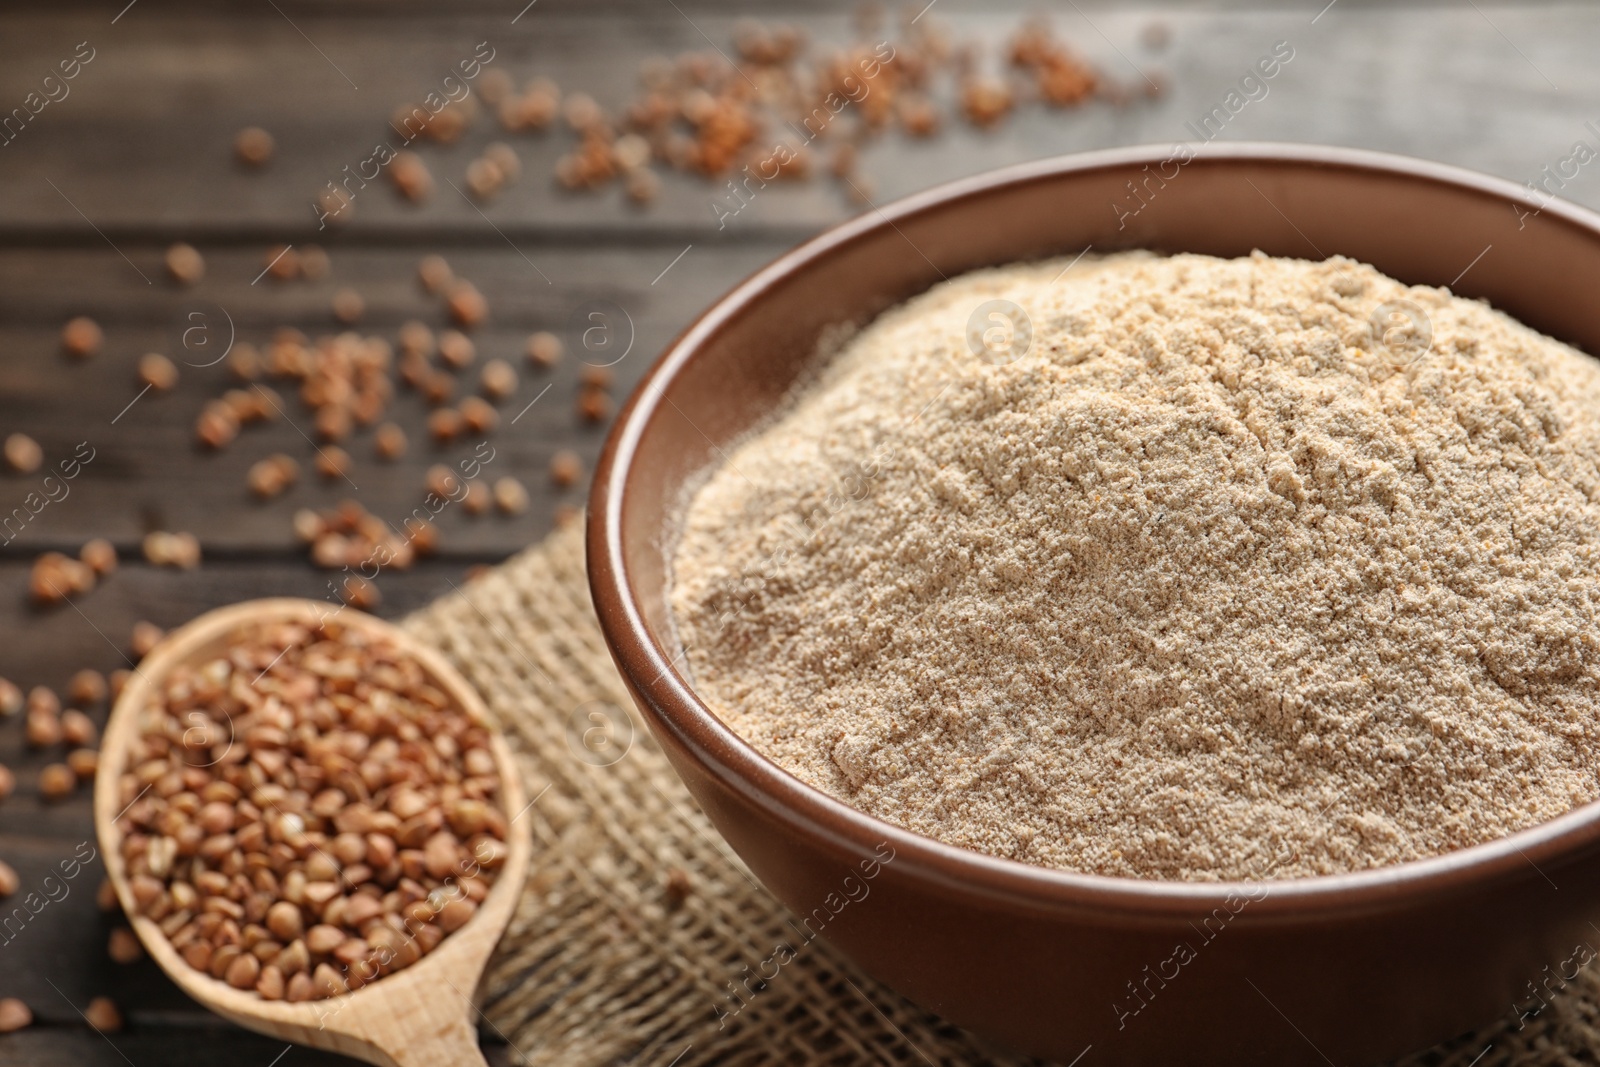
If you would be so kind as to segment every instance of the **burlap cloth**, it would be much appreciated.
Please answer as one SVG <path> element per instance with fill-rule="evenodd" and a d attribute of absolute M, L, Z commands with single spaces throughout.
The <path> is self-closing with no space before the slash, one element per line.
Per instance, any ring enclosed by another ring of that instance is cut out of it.
<path fill-rule="evenodd" d="M 703 816 L 639 720 L 612 664 L 590 606 L 579 525 L 575 523 L 407 620 L 410 629 L 442 650 L 481 691 L 520 754 L 533 804 L 522 817 L 533 825 L 534 854 L 526 891 L 485 979 L 484 1034 L 506 1040 L 514 1063 L 576 1067 L 619 1064 L 684 1067 L 696 1064 L 1025 1064 L 918 1008 L 852 967 L 821 938 L 803 947 L 770 984 L 739 1006 L 728 994 L 792 935 L 782 906 L 756 883 Z M 1406 1060 L 1407 1065 L 1600 1064 L 1600 977 L 1592 964 L 1519 1031 L 1507 1020 Z"/>

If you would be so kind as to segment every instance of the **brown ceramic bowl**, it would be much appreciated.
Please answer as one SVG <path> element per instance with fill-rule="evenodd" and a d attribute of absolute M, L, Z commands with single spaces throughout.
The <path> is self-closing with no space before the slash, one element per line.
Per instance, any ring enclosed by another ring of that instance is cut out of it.
<path fill-rule="evenodd" d="M 1587 914 L 1600 895 L 1600 802 L 1508 837 L 1437 858 L 1339 876 L 1228 884 L 1141 881 L 1036 868 L 947 846 L 856 811 L 790 776 L 730 731 L 685 678 L 665 596 L 685 484 L 770 412 L 812 360 L 825 326 L 862 321 L 942 280 L 973 268 L 1054 255 L 1139 248 L 1240 257 L 1253 249 L 1293 257 L 1354 256 L 1407 283 L 1449 286 L 1590 352 L 1600 352 L 1594 289 L 1600 274 L 1600 216 L 1560 202 L 1539 207 L 1520 186 L 1441 165 L 1346 149 L 1265 144 L 1216 146 L 1178 167 L 1167 148 L 1133 148 L 1041 161 L 950 184 L 861 216 L 794 249 L 723 297 L 666 350 L 622 412 L 599 462 L 588 523 L 588 559 L 595 604 L 614 658 L 655 735 L 707 815 L 763 883 L 800 916 L 828 913 L 867 862 L 869 895 L 827 919 L 824 935 L 880 980 L 960 1025 L 1061 1063 L 1364 1063 L 1427 1046 L 1509 1013 L 1536 982 L 1560 971 L 1579 945 L 1600 945 Z"/>

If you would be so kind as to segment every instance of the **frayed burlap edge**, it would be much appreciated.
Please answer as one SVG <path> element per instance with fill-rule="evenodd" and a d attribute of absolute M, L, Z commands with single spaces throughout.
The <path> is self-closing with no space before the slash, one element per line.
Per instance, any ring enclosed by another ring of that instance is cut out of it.
<path fill-rule="evenodd" d="M 580 528 L 574 524 L 408 619 L 407 626 L 450 658 L 481 692 L 519 753 L 533 803 L 521 817 L 533 826 L 534 855 L 524 896 L 484 980 L 485 1030 L 510 1044 L 513 1061 L 536 1067 L 728 1064 L 1024 1064 L 913 1005 L 861 973 L 821 939 L 803 945 L 764 988 L 755 974 L 780 945 L 796 941 L 785 908 L 756 883 L 703 816 L 636 715 L 604 645 L 588 596 Z M 1509 1014 L 1501 1023 L 1403 1060 L 1407 1067 L 1530 1066 L 1600 1063 L 1600 978 L 1591 966 L 1519 1029 Z"/>

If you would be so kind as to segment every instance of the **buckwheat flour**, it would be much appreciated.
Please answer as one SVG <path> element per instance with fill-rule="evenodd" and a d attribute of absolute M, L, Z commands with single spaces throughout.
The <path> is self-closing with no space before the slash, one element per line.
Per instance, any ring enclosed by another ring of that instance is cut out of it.
<path fill-rule="evenodd" d="M 780 418 L 740 444 L 692 499 L 676 554 L 672 607 L 698 689 L 732 728 L 797 777 L 868 813 L 953 844 L 1042 866 L 1147 878 L 1285 877 L 1352 870 L 1443 853 L 1543 821 L 1600 795 L 1600 664 L 1595 615 L 1600 517 L 1600 364 L 1476 302 L 1401 284 L 1358 262 L 1133 254 L 1016 266 L 961 276 L 883 315 L 852 339 Z M 1031 320 L 1032 346 L 1019 361 L 993 366 L 968 347 L 968 316 L 989 299 L 1013 300 Z M 1386 336 L 1371 326 L 1376 308 L 1408 300 L 1420 328 Z"/>

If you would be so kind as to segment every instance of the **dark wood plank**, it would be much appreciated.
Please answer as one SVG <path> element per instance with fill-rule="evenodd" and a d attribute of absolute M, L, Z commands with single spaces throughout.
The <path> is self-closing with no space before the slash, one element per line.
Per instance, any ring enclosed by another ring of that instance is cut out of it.
<path fill-rule="evenodd" d="M 118 994 L 119 970 L 106 953 L 106 942 L 116 918 L 100 912 L 95 903 L 96 890 L 104 875 L 87 803 L 74 805 L 74 816 L 35 836 L 0 831 L 5 860 L 16 870 L 21 886 L 16 894 L 0 904 L 0 996 L 18 997 L 29 1004 L 39 1022 L 80 1022 L 68 999 L 82 1007 L 92 996 Z M 22 819 L 11 811 L 9 800 L 0 815 L 0 827 L 24 825 Z M 148 985 L 153 965 L 147 961 L 126 970 L 138 973 Z"/>
<path fill-rule="evenodd" d="M 419 503 L 425 467 L 456 454 L 421 441 L 422 405 L 407 395 L 394 408 L 414 439 L 405 461 L 385 466 L 370 459 L 370 434 L 355 439 L 354 488 L 306 479 L 283 499 L 260 505 L 242 487 L 248 463 L 273 450 L 308 458 L 311 447 L 287 421 L 252 430 L 221 456 L 195 451 L 191 426 L 201 403 L 225 386 L 220 369 L 185 368 L 178 390 L 134 404 L 133 361 L 146 350 L 179 354 L 189 311 L 227 309 L 243 339 L 257 341 L 279 324 L 331 332 L 330 295 L 338 284 L 355 285 L 369 301 L 365 329 L 390 335 L 404 319 L 443 320 L 412 280 L 418 256 L 440 250 L 490 298 L 493 319 L 479 335 L 480 358 L 519 355 L 528 330 L 562 329 L 599 298 L 631 315 L 636 344 L 615 370 L 619 396 L 667 340 L 719 293 L 805 235 L 859 211 L 830 180 L 768 189 L 719 230 L 717 184 L 673 174 L 649 211 L 624 206 L 616 189 L 576 196 L 553 189 L 549 174 L 568 134 L 507 137 L 483 119 L 455 147 L 423 147 L 440 187 L 424 207 L 404 205 L 381 183 L 362 190 L 348 225 L 318 233 L 309 200 L 324 183 L 369 154 L 395 104 L 421 96 L 481 39 L 519 80 L 541 73 L 612 105 L 625 98 L 640 59 L 728 42 L 735 19 L 753 13 L 797 22 L 820 43 L 849 40 L 855 0 L 825 0 L 798 13 L 773 0 L 699 0 L 674 7 L 654 0 L 542 0 L 513 26 L 521 1 L 470 0 L 443 9 L 431 0 L 279 0 L 277 8 L 199 0 L 141 1 L 112 23 L 121 2 L 71 1 L 9 14 L 0 46 L 0 116 L 85 39 L 98 50 L 66 100 L 51 105 L 0 153 L 0 432 L 30 432 L 54 460 L 89 439 L 97 453 L 66 499 L 51 504 L 0 552 L 0 671 L 22 683 L 61 686 L 76 667 L 114 668 L 136 618 L 171 626 L 220 603 L 269 594 L 327 595 L 327 581 L 290 542 L 292 509 L 351 497 L 393 520 Z M 958 128 L 927 144 L 889 135 L 863 155 L 878 201 L 1004 163 L 1121 143 L 1196 141 L 1186 124 L 1212 109 L 1276 40 L 1292 41 L 1296 59 L 1227 126 L 1222 138 L 1308 140 L 1403 151 L 1530 181 L 1584 138 L 1600 75 L 1588 55 L 1600 11 L 1552 3 L 1478 9 L 1341 0 L 1336 6 L 1245 4 L 1058 5 L 1056 26 L 1119 82 L 1163 71 L 1169 90 L 1160 100 L 1058 113 L 1028 108 L 991 135 Z M 0 945 L 0 996 L 24 996 L 41 1025 L 0 1039 L 0 1064 L 269 1064 L 285 1049 L 200 1011 L 146 962 L 116 967 L 103 952 L 113 918 L 94 908 L 98 860 L 64 883 L 60 867 L 93 833 L 86 790 L 56 806 L 39 802 L 34 777 L 58 752 L 28 751 L 16 720 L 0 721 L 0 761 L 18 770 L 19 792 L 0 805 L 0 855 L 17 868 L 26 893 L 47 888 L 58 897 Z M 385 615 L 402 614 L 461 584 L 469 564 L 498 559 L 544 535 L 559 503 L 582 500 L 545 484 L 549 455 L 565 446 L 592 463 L 602 433 L 574 416 L 579 358 L 547 375 L 527 373 L 506 417 L 550 384 L 529 415 L 496 433 L 493 473 L 516 472 L 533 492 L 534 507 L 518 520 L 445 513 L 442 557 L 380 580 Z M 128 551 L 152 528 L 190 528 L 204 539 L 208 562 L 197 573 L 162 572 L 134 562 L 73 606 L 38 612 L 24 602 L 28 561 L 37 551 L 107 535 Z M 525 176 L 480 213 L 447 186 L 488 141 L 505 138 L 522 154 Z M 320 285 L 252 285 L 268 240 L 322 241 L 334 254 L 334 277 Z M 941 0 L 931 15 L 993 50 L 1033 7 L 1021 1 Z M 54 350 L 62 320 L 91 313 L 108 329 L 107 352 L 84 366 L 65 363 Z M 160 249 L 184 236 L 202 244 L 211 270 L 200 288 L 179 292 L 160 277 Z M 278 136 L 279 157 L 259 175 L 235 167 L 228 142 L 244 123 L 264 124 Z M 109 1041 L 86 1030 L 75 1011 L 95 995 L 113 995 L 128 1013 L 130 1029 Z M 0 516 L 21 502 L 33 480 L 0 474 Z M 1157 18 L 1172 30 L 1169 49 L 1147 48 L 1139 32 Z M 1600 187 L 1583 175 L 1561 192 L 1600 206 Z M 296 1048 L 281 1065 L 350 1062 Z"/>
<path fill-rule="evenodd" d="M 128 563 L 75 603 L 45 608 L 23 607 L 29 566 L 25 561 L 0 561 L 0 605 L 5 605 L 5 646 L 0 672 L 25 687 L 40 684 L 62 688 L 73 671 L 86 666 L 104 671 L 127 667 L 127 644 L 133 624 L 143 618 L 169 629 L 211 608 L 239 600 L 276 595 L 331 599 L 333 574 L 294 560 L 214 560 L 191 572 Z M 466 584 L 469 560 L 425 560 L 407 572 L 385 571 L 374 581 L 383 599 L 374 612 L 385 617 L 400 617 Z M 0 762 L 8 762 L 21 751 L 20 722 L 0 719 Z M 0 833 L 9 826 L 8 819 L 22 808 L 31 783 L 20 783 L 19 794 L 0 804 Z M 30 811 L 20 825 L 35 829 L 48 824 L 48 814 Z"/>
<path fill-rule="evenodd" d="M 10 177 L 0 194 L 0 219 L 14 232 L 40 228 L 90 235 L 74 204 L 112 236 L 161 222 L 234 231 L 244 227 L 302 233 L 317 225 L 309 203 L 319 190 L 367 157 L 379 141 L 399 143 L 387 120 L 399 104 L 421 98 L 481 41 L 491 42 L 496 64 L 521 82 L 537 74 L 592 94 L 613 108 L 630 95 L 636 67 L 646 57 L 707 48 L 705 33 L 724 52 L 731 48 L 732 15 L 684 16 L 666 4 L 624 16 L 590 13 L 583 5 L 546 0 L 513 26 L 516 9 L 468 19 L 434 10 L 382 21 L 300 10 L 291 23 L 268 7 L 240 9 L 225 23 L 137 7 L 114 28 L 87 14 L 19 23 L 0 49 L 0 101 L 28 93 L 37 57 L 84 40 L 105 41 L 61 105 L 49 105 L 0 158 L 0 169 Z M 615 186 L 599 195 L 563 195 L 550 180 L 556 158 L 571 146 L 568 132 L 507 136 L 485 113 L 457 146 L 419 145 L 436 174 L 437 192 L 423 209 L 404 204 L 382 183 L 358 191 L 346 228 L 354 234 L 417 227 L 484 231 L 484 218 L 443 180 L 461 182 L 466 163 L 491 139 L 509 139 L 524 157 L 525 177 L 485 210 L 507 232 L 715 229 L 712 200 L 722 184 L 687 178 L 670 182 L 652 211 L 626 209 Z M 770 204 L 742 219 L 810 228 L 855 213 L 831 183 L 822 181 L 769 192 Z M 237 127 L 252 120 L 270 124 L 279 140 L 279 156 L 264 174 L 241 173 L 228 146 Z M 983 168 L 979 147 L 993 142 L 975 134 L 947 144 L 922 181 Z M 805 18 L 808 31 L 819 41 L 850 39 L 849 17 L 842 13 Z M 1017 18 L 976 23 L 987 38 Z"/>
<path fill-rule="evenodd" d="M 541 73 L 614 105 L 627 96 L 638 62 L 651 55 L 707 47 L 702 32 L 725 51 L 739 9 L 637 5 L 624 14 L 567 0 L 543 0 L 514 26 L 515 5 L 463 15 L 426 6 L 378 19 L 308 4 L 292 7 L 293 25 L 266 5 L 238 7 L 225 20 L 142 2 L 112 27 L 99 8 L 15 13 L 0 44 L 0 104 L 21 100 L 56 60 L 87 39 L 99 50 L 67 99 L 46 108 L 0 156 L 0 229 L 9 236 L 100 241 L 76 208 L 111 236 L 171 231 L 306 235 L 315 227 L 309 199 L 328 181 L 369 154 L 397 103 L 420 96 L 479 41 L 491 40 L 497 65 L 522 79 Z M 1153 6 L 1060 8 L 1055 19 L 1062 33 L 1117 80 L 1140 84 L 1142 72 L 1165 71 L 1170 90 L 1162 100 L 1119 109 L 1102 102 L 1068 113 L 1031 109 L 988 136 L 963 129 L 924 144 L 892 136 L 866 153 L 864 169 L 882 199 L 1015 160 L 1119 144 L 1196 139 L 1184 126 L 1216 106 L 1275 40 L 1290 40 L 1296 59 L 1226 129 L 1222 137 L 1319 141 L 1384 149 L 1453 162 L 1525 181 L 1585 136 L 1586 104 L 1600 93 L 1600 69 L 1588 59 L 1588 44 L 1600 30 L 1600 11 L 1591 7 L 1496 6 L 1492 19 L 1470 6 L 1366 7 L 1345 0 L 1311 24 L 1319 4 L 1214 12 Z M 550 170 L 568 134 L 512 137 L 525 162 L 525 177 L 484 212 L 510 235 L 615 233 L 671 237 L 716 229 L 715 185 L 675 176 L 649 212 L 625 208 L 616 189 L 594 196 L 565 195 L 551 187 Z M 377 187 L 359 194 L 348 228 L 351 239 L 405 232 L 493 236 L 481 215 L 441 182 L 432 202 L 417 210 Z M 810 230 L 858 211 L 826 180 L 765 191 L 732 225 Z M 929 17 L 946 19 L 959 37 L 995 45 L 1012 31 L 1030 6 L 944 0 Z M 277 161 L 260 175 L 240 173 L 230 158 L 229 139 L 246 122 L 266 122 L 281 142 Z M 469 159 L 501 131 L 483 120 L 452 148 L 425 148 L 438 176 L 459 181 Z M 817 42 L 843 41 L 852 35 L 845 10 L 792 15 Z M 1158 53 L 1141 44 L 1140 30 L 1158 16 L 1173 31 L 1171 47 Z M 1593 182 L 1577 182 L 1564 191 L 1585 203 L 1600 203 Z"/>
<path fill-rule="evenodd" d="M 149 1067 L 222 1067 L 354 1067 L 358 1061 L 330 1053 L 295 1046 L 281 1059 L 275 1060 L 287 1047 L 282 1042 L 235 1028 L 219 1029 L 189 1025 L 173 1027 L 158 1019 L 145 1022 L 135 1015 L 129 1029 L 108 1038 L 83 1028 L 43 1027 L 0 1037 L 0 1063 L 31 1067 Z M 506 1067 L 513 1062 L 511 1049 L 485 1041 L 484 1054 L 492 1067 Z"/>
<path fill-rule="evenodd" d="M 53 464 L 87 441 L 95 456 L 61 499 L 43 508 L 0 554 L 75 547 L 91 536 L 107 536 L 128 549 L 150 528 L 188 529 L 217 554 L 292 550 L 295 545 L 289 516 L 300 506 L 326 507 L 348 497 L 396 524 L 422 504 L 427 467 L 473 454 L 476 441 L 437 448 L 427 439 L 423 401 L 403 388 L 391 412 L 412 441 L 403 460 L 385 464 L 374 457 L 369 428 L 345 443 L 355 462 L 348 481 L 322 481 L 311 472 L 310 413 L 281 381 L 286 419 L 247 429 L 221 453 L 206 453 L 194 441 L 193 423 L 206 400 L 237 384 L 224 367 L 181 367 L 176 390 L 139 399 L 134 367 L 142 352 L 159 351 L 200 364 L 213 357 L 182 339 L 198 310 L 221 344 L 231 315 L 241 341 L 262 342 L 280 325 L 295 325 L 313 336 L 337 331 L 328 303 L 336 286 L 353 285 L 367 298 L 363 329 L 392 338 L 409 317 L 442 326 L 441 305 L 422 293 L 415 279 L 417 249 L 333 249 L 333 278 L 320 284 L 251 282 L 263 267 L 264 248 L 205 250 L 208 278 L 194 290 L 176 290 L 158 272 L 160 248 L 128 245 L 125 250 L 156 282 L 151 286 L 110 250 L 46 250 L 0 254 L 0 392 L 0 430 L 34 435 Z M 561 491 L 550 483 L 549 460 L 559 448 L 575 449 L 591 468 L 604 432 L 578 415 L 579 375 L 587 365 L 611 362 L 619 400 L 668 340 L 704 305 L 782 250 L 779 244 L 761 243 L 724 249 L 697 246 L 660 277 L 682 249 L 541 250 L 532 253 L 549 284 L 510 248 L 457 251 L 449 257 L 458 273 L 476 283 L 491 304 L 491 324 L 477 332 L 478 362 L 461 377 L 461 393 L 474 390 L 480 365 L 494 356 L 510 359 L 522 375 L 519 391 L 501 406 L 502 424 L 488 439 L 495 453 L 483 476 L 516 475 L 529 489 L 534 505 L 523 517 L 470 517 L 454 506 L 439 516 L 444 552 L 478 558 L 510 553 L 548 531 L 556 506 L 582 503 L 581 486 Z M 305 463 L 299 485 L 270 503 L 253 500 L 244 483 L 249 464 L 277 450 Z M 108 332 L 105 352 L 80 364 L 58 355 L 60 324 L 80 312 L 93 315 Z M 588 310 L 602 310 L 621 339 L 632 324 L 633 344 L 624 359 L 581 347 Z M 569 354 L 552 372 L 533 368 L 524 357 L 526 337 L 534 329 L 550 329 L 567 338 Z M 0 475 L 0 517 L 21 506 L 42 476 Z"/>

